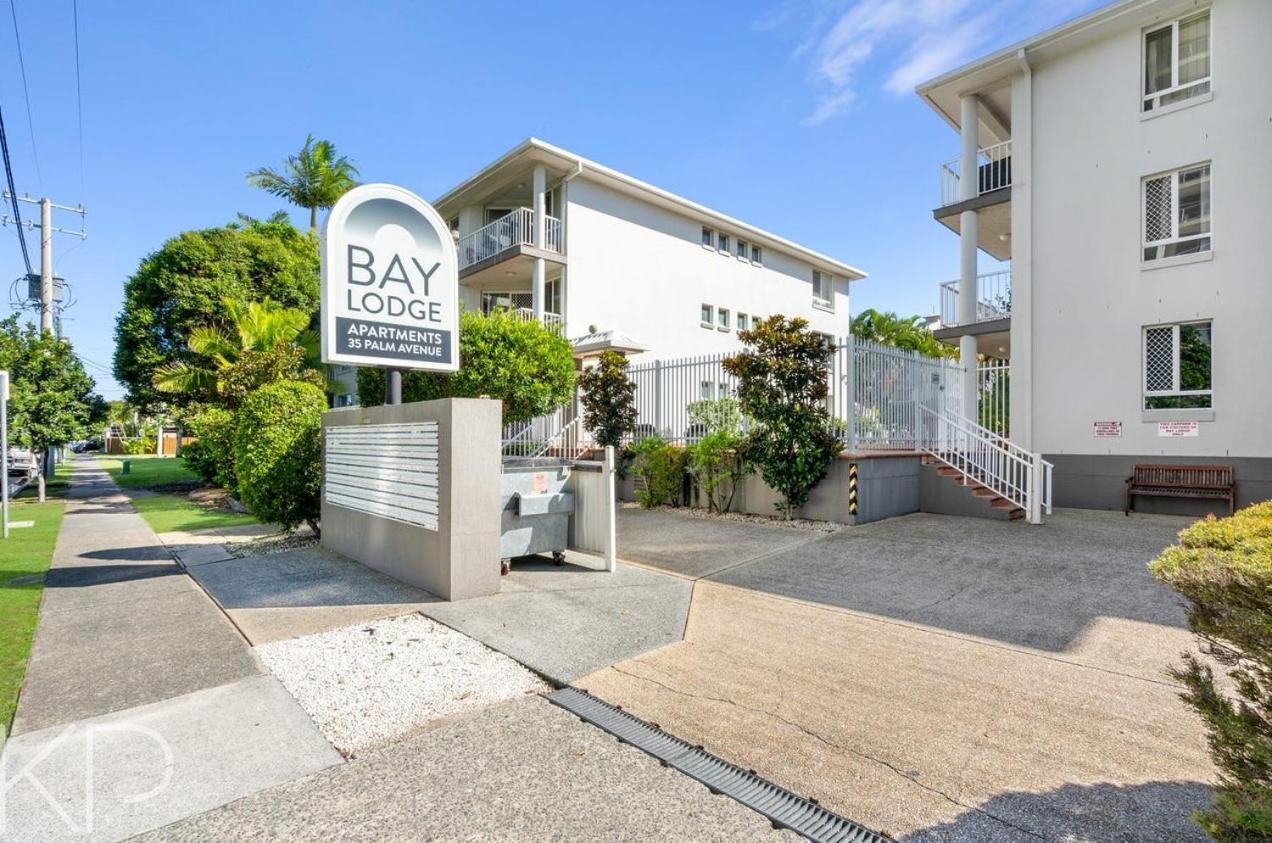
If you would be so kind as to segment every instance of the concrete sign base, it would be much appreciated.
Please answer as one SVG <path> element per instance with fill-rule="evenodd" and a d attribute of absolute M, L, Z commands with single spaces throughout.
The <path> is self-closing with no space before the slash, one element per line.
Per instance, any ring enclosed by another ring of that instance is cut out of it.
<path fill-rule="evenodd" d="M 501 402 L 487 399 L 447 399 L 388 406 L 342 408 L 325 412 L 323 418 L 324 476 L 321 515 L 323 546 L 449 601 L 498 593 L 500 585 Z"/>

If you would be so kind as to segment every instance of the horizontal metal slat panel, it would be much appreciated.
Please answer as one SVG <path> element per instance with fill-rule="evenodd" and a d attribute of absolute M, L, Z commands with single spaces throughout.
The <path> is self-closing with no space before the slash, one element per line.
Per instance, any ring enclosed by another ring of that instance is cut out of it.
<path fill-rule="evenodd" d="M 330 504 L 384 518 L 437 531 L 440 506 L 438 428 L 436 421 L 395 424 L 346 426 L 325 429 L 324 500 Z"/>

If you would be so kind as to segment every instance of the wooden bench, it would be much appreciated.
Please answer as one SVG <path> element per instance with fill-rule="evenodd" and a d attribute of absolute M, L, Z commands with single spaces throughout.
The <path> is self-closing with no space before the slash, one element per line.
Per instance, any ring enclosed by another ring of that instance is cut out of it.
<path fill-rule="evenodd" d="M 1235 499 L 1236 485 L 1233 467 L 1218 465 L 1181 465 L 1135 464 L 1132 477 L 1127 479 L 1125 514 L 1129 515 L 1132 510 L 1134 496 L 1182 497 L 1210 499 L 1228 499 L 1230 512 L 1235 512 Z"/>

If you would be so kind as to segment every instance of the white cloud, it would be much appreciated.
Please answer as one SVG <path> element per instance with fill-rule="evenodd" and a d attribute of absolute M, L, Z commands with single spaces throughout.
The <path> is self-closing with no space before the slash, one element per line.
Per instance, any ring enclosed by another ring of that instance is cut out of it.
<path fill-rule="evenodd" d="M 820 0 L 799 15 L 791 0 L 787 0 L 756 26 L 760 29 L 776 29 L 803 24 L 804 37 L 794 56 L 808 61 L 819 103 L 804 122 L 816 125 L 845 112 L 858 100 L 858 75 L 869 61 L 885 67 L 883 89 L 897 95 L 909 94 L 917 84 L 986 52 L 1056 24 L 1080 10 L 1095 5 L 1098 0 L 1062 0 L 1041 4 L 1031 0 Z"/>

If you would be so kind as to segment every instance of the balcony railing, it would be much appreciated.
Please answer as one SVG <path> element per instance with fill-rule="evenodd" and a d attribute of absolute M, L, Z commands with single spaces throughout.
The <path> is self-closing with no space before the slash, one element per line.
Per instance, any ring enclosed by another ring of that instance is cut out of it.
<path fill-rule="evenodd" d="M 544 215 L 544 242 L 541 246 L 535 242 L 534 210 L 530 208 L 521 207 L 461 238 L 458 244 L 459 268 L 463 269 L 518 246 L 537 246 L 547 251 L 562 253 L 562 225 L 560 219 Z"/>
<path fill-rule="evenodd" d="M 557 333 L 564 333 L 564 319 L 562 315 L 546 311 L 542 313 L 540 320 L 544 326 Z M 535 316 L 532 308 L 524 307 L 520 307 L 510 311 L 515 317 L 524 321 L 535 321 Z"/>
<path fill-rule="evenodd" d="M 1011 168 L 1012 142 L 1009 140 L 1004 142 L 978 150 L 977 185 L 976 197 L 1011 185 L 1012 181 Z M 961 159 L 955 159 L 941 165 L 941 207 L 955 203 L 961 200 L 960 181 Z"/>
<path fill-rule="evenodd" d="M 979 275 L 977 279 L 977 302 L 975 322 L 984 322 L 1008 317 L 1011 312 L 1011 271 Z M 959 311 L 960 293 L 960 281 L 954 280 L 941 284 L 940 315 L 942 326 L 951 327 L 962 324 Z"/>

